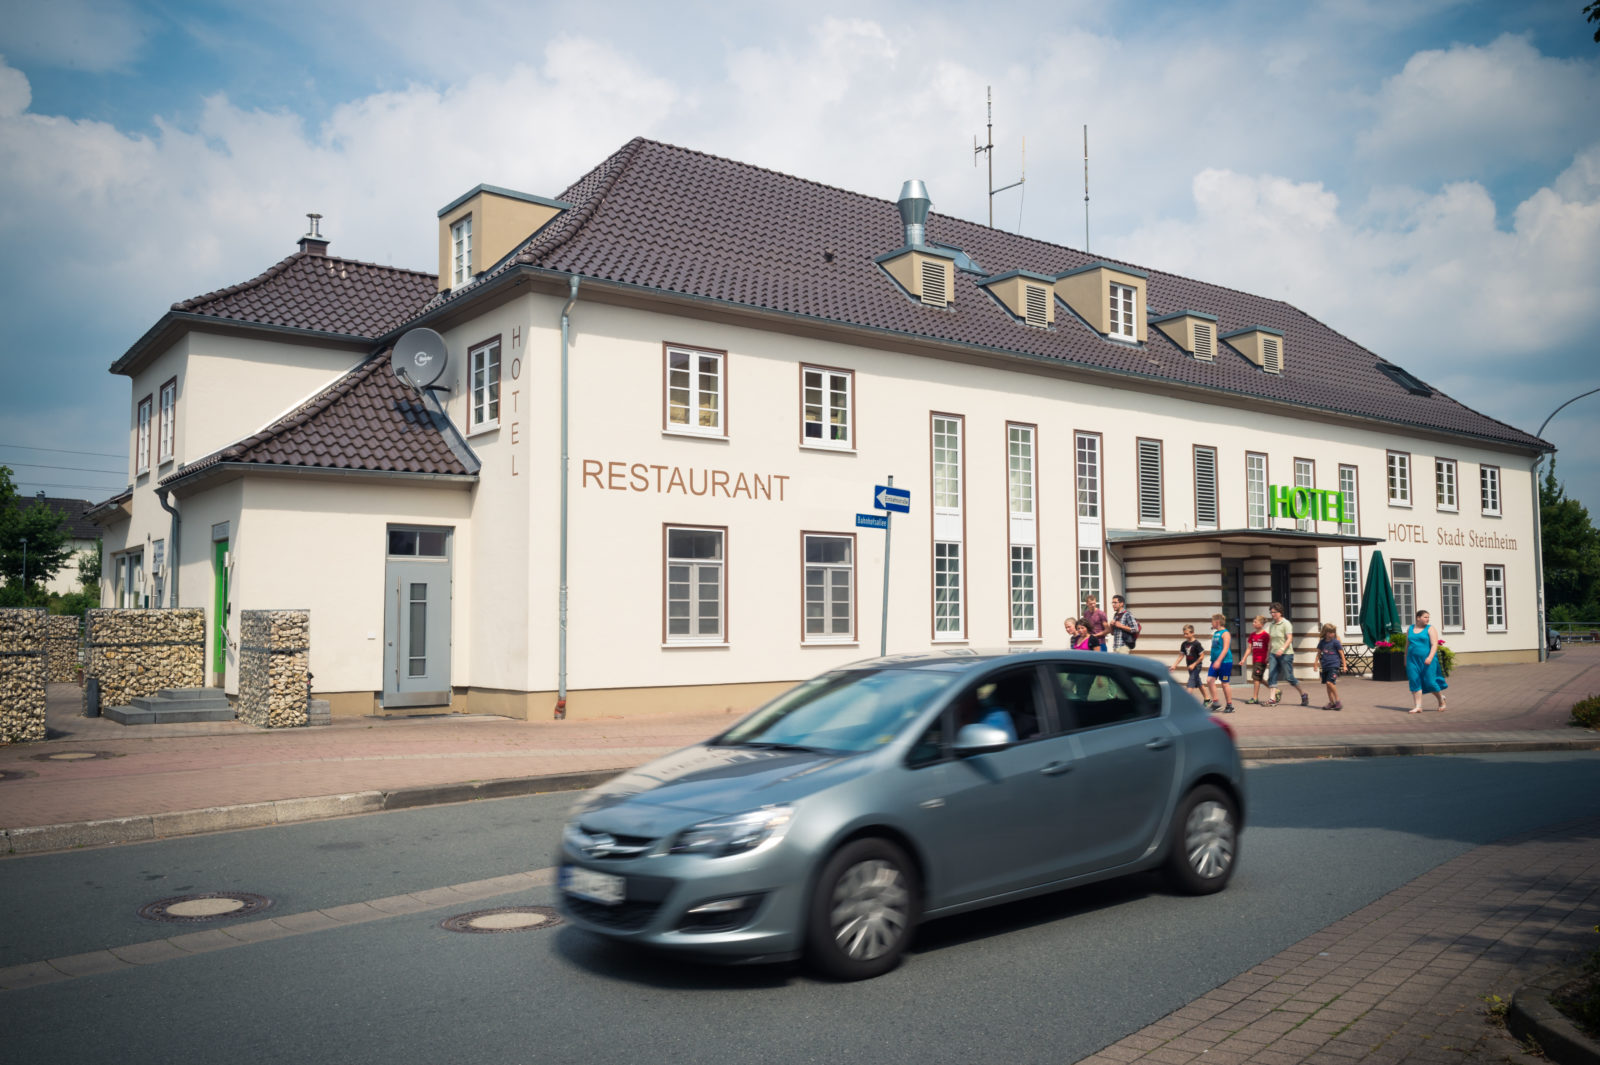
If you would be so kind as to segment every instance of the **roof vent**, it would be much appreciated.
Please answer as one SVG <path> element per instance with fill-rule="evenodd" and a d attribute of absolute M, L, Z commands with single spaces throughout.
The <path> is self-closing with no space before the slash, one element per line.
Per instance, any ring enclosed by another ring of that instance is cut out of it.
<path fill-rule="evenodd" d="M 931 207 L 931 202 L 924 182 L 918 179 L 911 179 L 904 182 L 897 204 L 904 226 L 906 247 L 918 248 L 926 245 L 926 223 Z"/>
<path fill-rule="evenodd" d="M 308 232 L 299 239 L 299 247 L 301 252 L 313 255 L 321 256 L 325 255 L 329 240 L 320 234 L 320 226 L 321 214 L 312 212 L 307 214 L 308 222 Z"/>

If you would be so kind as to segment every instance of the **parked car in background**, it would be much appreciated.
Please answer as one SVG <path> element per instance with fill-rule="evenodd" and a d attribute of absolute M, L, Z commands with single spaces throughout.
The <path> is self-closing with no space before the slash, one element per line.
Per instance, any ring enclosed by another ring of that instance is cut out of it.
<path fill-rule="evenodd" d="M 558 854 L 560 906 L 575 925 L 601 935 L 720 960 L 785 960 L 804 955 L 822 972 L 842 980 L 875 976 L 895 966 L 920 921 L 1162 866 L 1186 893 L 1222 890 L 1236 868 L 1245 807 L 1243 767 L 1230 730 L 1159 668 L 1130 657 L 1077 652 L 903 655 L 866 661 L 801 683 L 714 738 L 631 771 L 586 793 L 575 806 Z"/>
<path fill-rule="evenodd" d="M 1547 651 L 1554 652 L 1561 648 L 1561 638 L 1559 633 L 1553 628 L 1547 628 Z"/>

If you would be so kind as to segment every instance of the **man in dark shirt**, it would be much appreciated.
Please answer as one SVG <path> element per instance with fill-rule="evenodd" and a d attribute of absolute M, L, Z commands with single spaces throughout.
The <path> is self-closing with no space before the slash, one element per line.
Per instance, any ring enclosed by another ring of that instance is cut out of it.
<path fill-rule="evenodd" d="M 1107 650 L 1105 645 L 1107 626 L 1107 615 L 1098 607 L 1096 595 L 1091 594 L 1085 597 L 1085 607 L 1082 619 L 1090 634 L 1090 646 L 1092 650 Z"/>

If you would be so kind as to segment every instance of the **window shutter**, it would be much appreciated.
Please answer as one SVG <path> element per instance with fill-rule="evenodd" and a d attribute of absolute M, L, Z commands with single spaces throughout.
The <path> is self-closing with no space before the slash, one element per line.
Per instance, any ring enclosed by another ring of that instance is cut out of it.
<path fill-rule="evenodd" d="M 1043 328 L 1048 326 L 1048 300 L 1046 288 L 1036 285 L 1025 285 L 1025 319 L 1027 324 Z"/>
<path fill-rule="evenodd" d="M 1161 444 L 1156 441 L 1139 440 L 1138 445 L 1138 474 L 1139 518 L 1140 524 L 1162 524 L 1161 465 Z"/>
<path fill-rule="evenodd" d="M 949 301 L 946 285 L 945 267 L 940 262 L 924 259 L 921 264 L 920 297 L 923 303 L 936 306 L 945 306 Z"/>
<path fill-rule="evenodd" d="M 1218 524 L 1218 513 L 1216 471 L 1216 452 L 1209 448 L 1199 448 L 1195 453 L 1196 515 L 1197 525 L 1203 528 L 1215 528 Z"/>
<path fill-rule="evenodd" d="M 1279 338 L 1270 336 L 1262 336 L 1262 368 L 1271 373 L 1281 373 L 1282 367 L 1282 357 Z"/>
<path fill-rule="evenodd" d="M 1210 323 L 1194 322 L 1194 357 L 1199 360 L 1209 362 L 1214 361 L 1215 354 L 1213 328 Z"/>

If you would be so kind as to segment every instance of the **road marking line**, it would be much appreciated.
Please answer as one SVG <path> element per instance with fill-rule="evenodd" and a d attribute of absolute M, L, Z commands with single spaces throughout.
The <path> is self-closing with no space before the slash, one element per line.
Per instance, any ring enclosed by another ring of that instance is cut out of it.
<path fill-rule="evenodd" d="M 18 990 L 99 973 L 139 967 L 207 952 L 361 924 L 431 910 L 441 909 L 554 883 L 555 867 L 545 868 L 293 914 L 270 917 L 148 941 L 0 968 L 0 991 Z"/>

